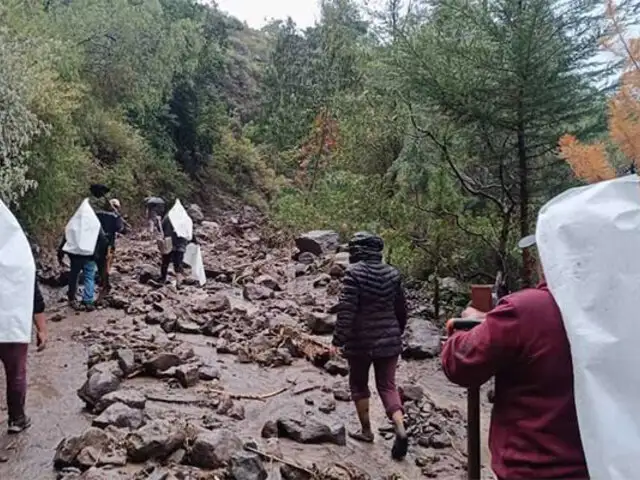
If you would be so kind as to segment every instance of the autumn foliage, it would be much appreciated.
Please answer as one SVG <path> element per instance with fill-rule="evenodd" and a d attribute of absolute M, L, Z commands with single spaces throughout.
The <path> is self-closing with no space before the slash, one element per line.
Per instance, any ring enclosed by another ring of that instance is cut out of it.
<path fill-rule="evenodd" d="M 632 163 L 640 169 L 640 38 L 625 39 L 624 30 L 617 16 L 613 0 L 607 0 L 606 13 L 613 27 L 615 35 L 602 41 L 603 47 L 614 54 L 625 58 L 626 64 L 620 79 L 620 88 L 609 102 L 608 109 L 608 119 L 609 141 L 582 144 L 572 135 L 566 134 L 559 140 L 560 154 L 569 164 L 577 177 L 589 183 L 615 178 L 615 169 L 607 152 L 607 143 L 620 152 L 628 159 L 628 164 Z"/>

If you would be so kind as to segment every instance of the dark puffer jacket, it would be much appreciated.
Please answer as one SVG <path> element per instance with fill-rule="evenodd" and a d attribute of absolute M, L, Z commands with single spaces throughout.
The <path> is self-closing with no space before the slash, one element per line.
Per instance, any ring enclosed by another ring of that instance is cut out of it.
<path fill-rule="evenodd" d="M 350 243 L 350 265 L 346 272 L 343 282 L 343 287 L 337 311 L 337 322 L 333 340 L 335 346 L 344 347 L 345 357 L 360 357 L 372 359 L 391 357 L 401 354 L 401 337 L 407 322 L 407 308 L 400 274 L 397 269 L 382 262 L 382 239 L 374 235 L 361 233 L 356 235 Z"/>

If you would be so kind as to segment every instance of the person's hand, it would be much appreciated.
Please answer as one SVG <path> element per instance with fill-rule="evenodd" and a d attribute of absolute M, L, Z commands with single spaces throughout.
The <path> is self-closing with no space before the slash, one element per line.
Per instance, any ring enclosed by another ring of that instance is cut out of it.
<path fill-rule="evenodd" d="M 46 329 L 47 328 L 43 329 L 38 329 L 36 333 L 37 339 L 37 350 L 38 352 L 42 351 L 46 348 L 48 340 L 48 333 Z"/>
<path fill-rule="evenodd" d="M 330 356 L 333 357 L 341 356 L 342 352 L 342 350 L 341 348 L 334 345 L 331 345 L 330 348 Z"/>
<path fill-rule="evenodd" d="M 480 320 L 484 320 L 486 313 L 482 312 L 479 310 L 473 307 L 467 307 L 461 314 L 461 318 L 468 319 L 466 318 L 471 318 Z"/>

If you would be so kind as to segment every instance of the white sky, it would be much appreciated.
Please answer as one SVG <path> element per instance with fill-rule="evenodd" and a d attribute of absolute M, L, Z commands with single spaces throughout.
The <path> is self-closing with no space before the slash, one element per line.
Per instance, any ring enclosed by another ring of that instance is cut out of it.
<path fill-rule="evenodd" d="M 257 28 L 263 27 L 268 19 L 284 19 L 288 16 L 292 17 L 298 27 L 304 28 L 313 25 L 319 14 L 317 0 L 215 0 L 221 10 L 226 11 L 242 21 L 246 21 L 250 27 Z"/>

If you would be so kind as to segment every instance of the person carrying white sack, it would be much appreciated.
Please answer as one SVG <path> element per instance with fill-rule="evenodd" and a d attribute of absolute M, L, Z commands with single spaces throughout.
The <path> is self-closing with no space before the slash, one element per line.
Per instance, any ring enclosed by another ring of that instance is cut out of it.
<path fill-rule="evenodd" d="M 162 256 L 161 261 L 160 283 L 167 283 L 169 265 L 173 264 L 177 284 L 181 284 L 184 271 L 184 259 L 186 250 L 189 243 L 196 243 L 193 234 L 193 223 L 179 200 L 177 200 L 171 209 L 164 217 L 162 221 L 163 239 L 159 241 L 159 248 Z"/>
<path fill-rule="evenodd" d="M 8 434 L 16 434 L 22 432 L 32 424 L 25 412 L 25 406 L 27 387 L 27 355 L 32 333 L 32 324 L 36 326 L 38 352 L 45 348 L 48 337 L 44 301 L 37 282 L 35 264 L 29 243 L 17 220 L 5 205 L 0 201 L 0 360 L 5 368 L 8 415 Z"/>

